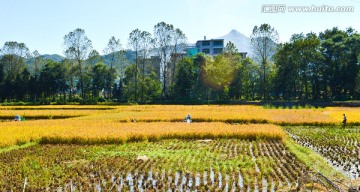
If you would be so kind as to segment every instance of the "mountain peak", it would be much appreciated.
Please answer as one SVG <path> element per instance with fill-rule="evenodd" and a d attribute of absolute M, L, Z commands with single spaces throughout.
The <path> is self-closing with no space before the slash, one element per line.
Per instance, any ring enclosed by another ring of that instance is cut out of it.
<path fill-rule="evenodd" d="M 240 32 L 234 29 L 233 29 L 226 35 L 222 37 L 229 36 L 231 36 L 235 38 L 246 38 L 250 39 L 244 35 Z"/>
<path fill-rule="evenodd" d="M 230 41 L 235 44 L 235 45 L 240 52 L 247 52 L 249 56 L 252 56 L 253 52 L 251 45 L 251 41 L 249 37 L 247 37 L 238 31 L 234 29 L 232 29 L 229 33 L 223 36 L 219 37 L 219 39 L 224 39 L 224 43 L 225 45 Z"/>
<path fill-rule="evenodd" d="M 231 34 L 237 34 L 241 32 L 236 31 L 238 30 L 233 29 L 228 33 Z"/>

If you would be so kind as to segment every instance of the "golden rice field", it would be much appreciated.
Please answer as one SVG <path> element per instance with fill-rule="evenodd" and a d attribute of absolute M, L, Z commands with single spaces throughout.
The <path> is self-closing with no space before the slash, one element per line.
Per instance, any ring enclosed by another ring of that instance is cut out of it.
<path fill-rule="evenodd" d="M 129 121 L 132 119 L 139 121 L 151 122 L 156 121 L 180 121 L 184 118 L 186 114 L 190 113 L 194 121 L 203 122 L 210 122 L 219 121 L 223 122 L 256 123 L 289 124 L 337 124 L 341 123 L 343 117 L 343 113 L 346 113 L 348 118 L 348 123 L 360 123 L 360 108 L 342 107 L 313 108 L 307 109 L 266 109 L 261 106 L 239 105 L 197 105 L 193 106 L 173 105 L 142 105 L 140 106 L 120 106 L 113 110 L 114 113 L 109 113 L 97 116 L 92 116 L 88 118 L 92 118 L 115 119 L 121 121 Z"/>
<path fill-rule="evenodd" d="M 12 118 L 17 114 L 23 116 L 28 119 L 42 119 L 78 117 L 80 116 L 92 119 L 107 119 L 125 122 L 132 120 L 150 122 L 159 121 L 172 121 L 177 122 L 182 120 L 186 114 L 190 113 L 195 121 L 202 122 L 212 122 L 216 121 L 227 122 L 225 121 L 234 122 L 266 123 L 279 124 L 339 124 L 342 120 L 342 114 L 345 112 L 348 118 L 348 123 L 360 123 L 360 108 L 350 107 L 332 107 L 320 108 L 298 109 L 266 109 L 261 106 L 239 105 L 192 105 L 188 106 L 180 105 L 154 105 L 110 106 L 84 106 L 76 105 L 60 106 L 9 106 L 0 106 L 0 119 L 4 121 Z"/>
<path fill-rule="evenodd" d="M 184 123 L 159 122 L 149 123 L 122 123 L 104 120 L 88 120 L 68 119 L 66 120 L 47 120 L 16 122 L 7 122 L 0 124 L 3 126 L 0 137 L 0 146 L 9 146 L 20 142 L 22 143 L 41 140 L 45 143 L 76 143 L 80 144 L 107 143 L 123 143 L 127 141 L 157 140 L 163 138 L 181 138 L 190 139 L 213 138 L 247 138 L 251 139 L 262 138 L 268 138 L 277 140 L 281 139 L 284 133 L 281 128 L 275 125 L 267 124 L 237 125 L 233 125 L 219 122 L 211 123 L 194 123 L 190 124 Z"/>
<path fill-rule="evenodd" d="M 155 140 L 163 138 L 173 138 L 178 137 L 182 138 L 231 137 L 242 137 L 247 134 L 249 138 L 263 137 L 268 138 L 281 138 L 283 134 L 282 129 L 275 125 L 340 125 L 343 113 L 347 114 L 349 124 L 360 124 L 360 108 L 338 107 L 299 109 L 266 109 L 261 106 L 239 105 L 194 105 L 190 106 L 176 105 L 151 105 L 117 106 L 89 106 L 71 105 L 69 106 L 42 106 L 0 107 L 0 125 L 1 129 L 0 140 L 0 146 L 6 146 L 33 141 L 41 141 L 47 143 L 55 142 L 64 143 L 121 143 L 133 140 Z M 11 120 L 16 113 L 28 119 L 24 122 L 15 122 Z M 189 113 L 195 122 L 189 125 L 182 122 L 184 117 Z"/>
<path fill-rule="evenodd" d="M 68 105 L 57 105 L 53 106 L 0 106 L 0 120 L 6 121 L 7 120 L 11 120 L 15 115 L 19 115 L 24 117 L 27 119 L 61 119 L 65 118 L 85 116 L 103 114 L 110 111 L 110 109 L 116 109 L 106 106 L 90 106 Z"/>

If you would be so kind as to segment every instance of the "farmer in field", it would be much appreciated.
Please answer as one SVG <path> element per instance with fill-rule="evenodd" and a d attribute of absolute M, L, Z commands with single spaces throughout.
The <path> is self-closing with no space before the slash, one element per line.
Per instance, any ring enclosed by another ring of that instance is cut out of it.
<path fill-rule="evenodd" d="M 344 129 L 346 125 L 347 118 L 345 114 L 343 114 L 343 120 L 342 122 Z"/>
<path fill-rule="evenodd" d="M 188 114 L 185 118 L 185 122 L 190 123 L 192 121 L 191 118 L 190 114 Z"/>
<path fill-rule="evenodd" d="M 21 119 L 21 116 L 20 115 L 16 115 L 14 119 L 14 121 L 19 121 L 20 123 Z"/>

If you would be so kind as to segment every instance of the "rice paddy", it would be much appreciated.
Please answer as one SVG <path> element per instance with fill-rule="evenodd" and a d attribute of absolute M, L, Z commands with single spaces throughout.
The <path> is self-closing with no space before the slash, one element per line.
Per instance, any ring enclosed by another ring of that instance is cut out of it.
<path fill-rule="evenodd" d="M 72 105 L 67 106 L 0 106 L 0 189 L 4 191 L 176 191 L 283 191 L 312 189 L 316 191 L 339 190 L 339 186 L 330 181 L 340 179 L 319 173 L 299 156 L 289 150 L 287 134 L 298 144 L 310 149 L 315 153 L 319 153 L 326 162 L 342 175 L 343 183 L 355 182 L 359 179 L 360 154 L 359 137 L 360 112 L 359 108 L 336 107 L 314 108 L 310 107 L 288 108 L 271 108 L 259 106 L 237 105 L 186 106 L 178 105 L 91 106 Z M 347 113 L 348 123 L 346 129 L 341 129 L 342 113 Z M 12 121 L 15 115 L 22 115 L 27 120 L 19 122 Z M 187 114 L 191 114 L 193 122 L 189 124 L 182 121 Z"/>

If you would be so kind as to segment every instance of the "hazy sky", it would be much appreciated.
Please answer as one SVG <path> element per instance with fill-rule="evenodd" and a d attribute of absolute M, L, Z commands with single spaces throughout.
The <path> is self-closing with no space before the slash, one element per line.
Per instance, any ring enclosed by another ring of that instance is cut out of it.
<path fill-rule="evenodd" d="M 37 50 L 42 54 L 58 54 L 63 55 L 63 37 L 70 32 L 78 28 L 84 29 L 87 35 L 91 40 L 94 48 L 101 54 L 111 36 L 119 38 L 123 44 L 123 48 L 127 48 L 127 41 L 130 32 L 137 28 L 148 31 L 152 33 L 154 25 L 162 21 L 171 24 L 180 29 L 186 34 L 189 42 L 194 43 L 205 35 L 210 39 L 222 36 L 235 29 L 249 37 L 254 26 L 264 23 L 268 23 L 276 29 L 282 42 L 288 41 L 292 34 L 297 33 L 319 32 L 334 27 L 345 29 L 350 26 L 360 32 L 360 0 L 305 0 L 299 1 L 293 0 L 192 0 L 64 0 L 0 0 L 0 48 L 7 41 L 15 41 L 25 43 L 31 51 Z M 354 12 L 292 12 L 288 11 L 289 6 L 324 6 L 354 6 Z M 274 4 L 286 5 L 286 10 L 282 13 L 262 13 L 262 7 L 267 12 L 270 8 L 264 5 Z"/>

